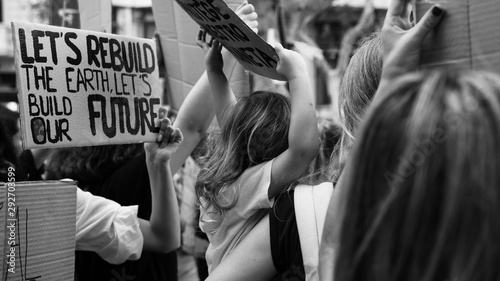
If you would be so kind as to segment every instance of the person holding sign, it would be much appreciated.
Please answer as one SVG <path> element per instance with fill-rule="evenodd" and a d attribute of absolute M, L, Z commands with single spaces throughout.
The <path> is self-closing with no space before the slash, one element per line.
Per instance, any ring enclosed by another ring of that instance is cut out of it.
<path fill-rule="evenodd" d="M 273 278 L 278 271 L 275 267 L 275 250 L 272 245 L 276 242 L 269 238 L 269 218 L 264 218 L 241 242 L 236 249 L 232 252 L 209 278 L 211 280 L 269 280 Z M 330 205 L 329 216 L 325 223 L 322 244 L 320 248 L 321 255 L 319 259 L 323 275 L 321 280 L 333 280 L 332 276 L 325 273 L 333 274 L 333 271 L 329 272 L 333 265 L 334 256 L 330 250 L 336 245 L 329 244 L 333 241 L 339 243 L 334 239 L 337 237 L 328 237 L 334 233 L 333 229 L 339 224 L 340 218 L 334 213 L 330 213 L 331 210 L 336 211 L 335 205 Z M 362 69 L 359 65 L 357 76 L 351 76 L 360 81 L 345 81 L 359 85 L 365 83 L 361 88 L 368 89 L 367 86 L 373 86 L 377 87 L 378 81 L 373 85 L 374 82 L 372 78 L 380 76 L 379 68 L 371 66 L 365 71 L 372 72 L 368 78 L 358 71 Z M 361 54 L 369 57 L 375 55 L 377 57 L 376 61 L 379 62 L 379 42 L 374 46 L 370 46 L 377 49 L 372 52 Z M 430 13 L 426 19 L 429 27 L 435 25 L 435 21 L 439 16 L 433 19 Z M 297 275 L 292 276 L 297 280 L 304 280 L 304 275 L 302 279 Z M 419 43 L 414 41 L 409 43 L 416 47 Z M 422 31 L 423 24 L 414 29 Z M 334 192 L 334 197 L 338 197 L 338 188 Z M 291 269 L 292 272 L 297 269 L 293 263 Z M 291 235 L 284 232 L 283 237 L 288 237 Z M 274 280 L 281 280 L 284 276 L 280 276 Z M 284 254 L 289 254 L 289 251 L 285 248 Z M 338 200 L 332 200 L 333 203 L 338 203 Z M 366 61 L 359 61 L 356 63 L 363 63 Z M 349 99 L 353 99 L 353 97 L 345 97 Z M 410 37 L 405 39 L 415 39 Z M 311 216 L 311 221 L 315 218 Z M 269 252 L 271 247 L 272 254 Z M 365 81 L 359 80 L 365 78 Z M 352 106 L 351 103 L 346 106 Z M 340 188 L 345 189 L 341 185 Z"/>
<path fill-rule="evenodd" d="M 162 108 L 159 115 L 162 120 L 156 143 L 148 143 L 144 145 L 146 152 L 146 159 L 152 191 L 152 211 L 149 221 L 136 218 L 137 206 L 123 207 L 115 202 L 78 189 L 77 190 L 76 235 L 76 250 L 96 251 L 104 260 L 113 263 L 120 263 L 128 259 L 136 259 L 140 257 L 143 248 L 150 251 L 169 252 L 178 248 L 180 244 L 180 227 L 178 207 L 170 169 L 170 159 L 182 142 L 183 136 L 179 129 L 174 129 L 170 124 L 170 120 L 166 117 L 166 109 Z M 4 130 L 4 126 L 0 126 L 0 145 L 4 148 L 0 150 L 0 160 L 14 168 L 13 164 L 17 161 L 16 156 L 11 153 L 13 145 L 13 138 Z M 16 181 L 24 179 L 16 176 Z"/>
<path fill-rule="evenodd" d="M 143 248 L 150 251 L 169 252 L 179 247 L 180 243 L 180 227 L 178 207 L 170 169 L 170 159 L 182 142 L 183 136 L 179 129 L 175 129 L 170 125 L 170 121 L 166 116 L 166 109 L 161 109 L 159 115 L 161 120 L 161 124 L 156 143 L 145 143 L 146 158 L 152 193 L 152 211 L 149 221 L 136 218 L 137 207 L 122 207 L 110 200 L 92 195 L 79 189 L 77 195 L 77 250 L 88 250 L 97 252 L 102 258 L 112 263 L 120 263 L 128 259 L 135 259 L 139 258 Z"/>
<path fill-rule="evenodd" d="M 319 135 L 315 110 L 313 105 L 310 84 L 303 59 L 298 53 L 284 49 L 280 44 L 275 47 L 280 59 L 276 70 L 289 81 L 291 100 L 277 93 L 259 91 L 236 100 L 222 71 L 223 63 L 221 54 L 222 46 L 216 39 L 206 43 L 206 32 L 201 31 L 198 36 L 198 43 L 206 52 L 206 68 L 211 90 L 217 120 L 221 128 L 221 132 L 212 133 L 209 139 L 208 154 L 204 159 L 196 187 L 201 207 L 200 227 L 208 236 L 210 243 L 206 256 L 210 273 L 227 256 L 261 219 L 272 205 L 273 198 L 284 190 L 304 173 L 319 151 Z"/>
<path fill-rule="evenodd" d="M 139 258 L 143 249 L 154 252 L 170 252 L 178 248 L 180 244 L 180 226 L 177 202 L 170 169 L 170 159 L 182 142 L 183 137 L 179 129 L 175 129 L 171 126 L 170 121 L 166 116 L 166 108 L 161 108 L 159 114 L 161 122 L 160 130 L 155 143 L 148 143 L 144 145 L 146 156 L 145 156 L 151 189 L 151 213 L 149 221 L 137 218 L 138 206 L 123 206 L 111 200 L 78 189 L 77 196 L 77 215 L 76 238 L 77 242 L 76 249 L 84 251 L 94 251 L 109 263 L 118 264 L 130 259 L 134 260 Z M 48 166 L 48 172 L 62 176 L 66 176 L 68 172 L 56 167 L 60 171 L 55 171 L 54 166 L 60 166 L 61 162 L 56 160 L 50 162 Z M 72 175 L 77 175 L 79 171 L 73 171 Z M 53 155 L 57 156 L 58 151 Z"/>

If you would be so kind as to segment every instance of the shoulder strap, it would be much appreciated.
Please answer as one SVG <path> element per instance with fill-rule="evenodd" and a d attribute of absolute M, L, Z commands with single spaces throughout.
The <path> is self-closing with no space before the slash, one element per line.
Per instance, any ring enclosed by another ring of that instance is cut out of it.
<path fill-rule="evenodd" d="M 331 196 L 333 192 L 333 183 L 326 182 L 316 186 L 300 185 L 295 188 L 294 199 L 296 217 L 305 271 L 307 281 L 315 281 L 319 280 L 317 269 L 319 261 L 319 250 L 326 214 Z"/>

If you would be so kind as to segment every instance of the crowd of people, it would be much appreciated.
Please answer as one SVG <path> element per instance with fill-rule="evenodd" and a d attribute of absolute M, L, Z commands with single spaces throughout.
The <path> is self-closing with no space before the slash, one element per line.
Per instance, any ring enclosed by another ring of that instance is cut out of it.
<path fill-rule="evenodd" d="M 379 280 L 500 280 L 500 250 L 496 249 L 495 241 L 500 234 L 500 223 L 496 217 L 500 212 L 500 155 L 500 77 L 497 73 L 458 70 L 454 68 L 419 70 L 422 42 L 446 13 L 436 4 L 415 25 L 410 17 L 409 0 L 391 0 L 382 30 L 365 38 L 351 60 L 341 84 L 339 99 L 340 120 L 337 125 L 323 125 L 316 117 L 311 88 L 303 58 L 297 53 L 278 44 L 274 47 L 279 57 L 277 72 L 287 80 L 288 93 L 259 91 L 236 98 L 223 71 L 224 65 L 236 62 L 215 38 L 208 40 L 204 30 L 198 34 L 198 45 L 204 50 L 206 71 L 186 98 L 173 123 L 165 108 L 159 109 L 160 129 L 155 143 L 58 149 L 50 153 L 22 152 L 19 146 L 19 115 L 0 109 L 0 180 L 6 181 L 6 170 L 15 167 L 17 180 L 58 179 L 70 178 L 78 181 L 76 240 L 76 280 L 114 280 L 113 272 L 124 272 L 134 280 L 178 280 L 178 250 L 185 242 L 180 235 L 197 224 L 209 242 L 205 257 L 208 277 L 198 274 L 181 280 L 338 280 L 346 281 Z M 192 156 L 200 169 L 195 184 L 181 184 L 183 190 L 194 193 L 192 206 L 198 206 L 199 221 L 183 220 L 173 177 Z M 257 28 L 257 16 L 252 5 L 245 2 L 235 11 L 253 30 Z M 220 128 L 205 134 L 214 115 Z M 202 271 L 204 261 L 197 267 Z"/>

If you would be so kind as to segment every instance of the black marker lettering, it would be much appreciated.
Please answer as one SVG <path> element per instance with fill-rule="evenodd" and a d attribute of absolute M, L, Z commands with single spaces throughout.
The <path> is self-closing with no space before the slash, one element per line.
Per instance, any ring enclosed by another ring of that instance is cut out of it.
<path fill-rule="evenodd" d="M 76 57 L 74 58 L 68 56 L 66 59 L 67 62 L 73 65 L 78 65 L 81 63 L 82 59 L 82 55 L 80 50 L 79 49 L 70 39 L 76 39 L 78 35 L 74 32 L 68 32 L 64 34 L 64 38 L 65 42 L 70 49 L 75 53 Z"/>

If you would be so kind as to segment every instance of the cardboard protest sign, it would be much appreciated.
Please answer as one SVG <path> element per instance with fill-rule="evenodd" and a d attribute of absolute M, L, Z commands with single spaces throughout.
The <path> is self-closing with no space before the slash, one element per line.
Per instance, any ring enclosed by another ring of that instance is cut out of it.
<path fill-rule="evenodd" d="M 13 34 L 23 143 L 25 149 L 132 143 L 155 140 L 157 128 L 158 111 L 162 103 L 159 85 L 158 67 L 155 42 L 151 40 L 28 23 L 12 23 Z"/>
<path fill-rule="evenodd" d="M 47 182 L 11 182 L 0 184 L 0 240 L 1 258 L 0 273 L 3 280 L 42 280 L 65 281 L 74 279 L 74 264 L 76 212 L 76 186 L 74 182 L 47 181 Z"/>
<path fill-rule="evenodd" d="M 446 11 L 444 16 L 441 22 L 435 31 L 428 37 L 423 49 L 421 59 L 421 64 L 423 68 L 434 67 L 445 67 L 450 66 L 456 69 L 480 69 L 493 71 L 500 73 L 500 32 L 499 26 L 500 24 L 500 6 L 498 0 L 456 0 L 452 1 L 434 0 L 416 0 L 414 8 L 416 14 L 416 18 L 420 19 L 429 8 L 434 4 L 439 3 Z"/>
<path fill-rule="evenodd" d="M 238 60 L 246 69 L 262 76 L 279 80 L 284 80 L 284 78 L 276 72 L 276 66 L 279 59 L 273 47 L 268 44 L 248 27 L 227 5 L 223 0 L 210 0 L 206 1 L 192 0 L 176 0 L 177 3 L 202 27 L 213 37 L 220 41 Z"/>
<path fill-rule="evenodd" d="M 198 24 L 178 5 L 174 1 L 156 0 L 152 0 L 153 12 L 161 44 L 161 48 L 165 59 L 166 71 L 166 83 L 169 105 L 174 109 L 178 110 L 186 97 L 205 70 L 204 63 L 204 53 L 196 43 L 196 37 L 200 28 Z M 230 55 L 224 57 L 224 72 L 228 78 L 231 86 L 236 95 L 248 93 L 249 89 L 249 75 L 239 63 Z M 225 0 L 227 5 L 234 10 L 242 3 L 242 0 Z"/>

